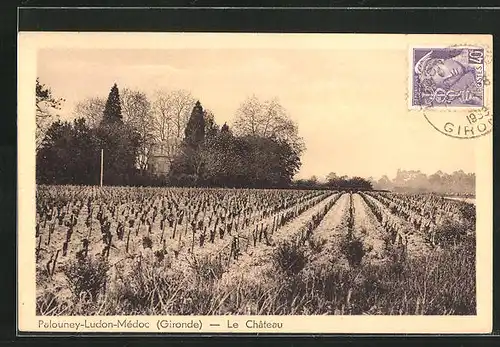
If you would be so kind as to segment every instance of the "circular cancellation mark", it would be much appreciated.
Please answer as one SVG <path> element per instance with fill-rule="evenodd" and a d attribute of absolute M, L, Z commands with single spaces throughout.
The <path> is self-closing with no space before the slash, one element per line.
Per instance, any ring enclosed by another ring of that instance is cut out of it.
<path fill-rule="evenodd" d="M 484 107 L 477 110 L 469 110 L 464 116 L 463 112 L 430 113 L 425 111 L 423 113 L 424 117 L 431 126 L 442 134 L 455 138 L 464 139 L 471 139 L 486 135 L 493 131 L 493 118 L 488 108 Z"/>
<path fill-rule="evenodd" d="M 411 104 L 412 108 L 421 109 L 426 120 L 434 129 L 447 136 L 462 139 L 470 139 L 483 136 L 491 132 L 493 128 L 493 119 L 491 110 L 487 105 L 488 96 L 485 89 L 492 85 L 486 77 L 485 65 L 490 62 L 488 49 L 470 45 L 463 45 L 444 48 L 415 48 L 412 52 L 412 97 Z"/>

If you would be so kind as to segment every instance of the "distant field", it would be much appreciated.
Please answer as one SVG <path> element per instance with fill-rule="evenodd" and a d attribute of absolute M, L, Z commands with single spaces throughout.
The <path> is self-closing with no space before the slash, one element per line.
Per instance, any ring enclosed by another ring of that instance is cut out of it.
<path fill-rule="evenodd" d="M 298 314 L 452 314 L 475 315 L 475 205 L 431 195 L 414 195 L 380 192 L 360 192 L 352 193 L 332 191 L 106 187 L 38 186 L 36 204 L 37 314 L 42 315 L 143 315 Z"/>

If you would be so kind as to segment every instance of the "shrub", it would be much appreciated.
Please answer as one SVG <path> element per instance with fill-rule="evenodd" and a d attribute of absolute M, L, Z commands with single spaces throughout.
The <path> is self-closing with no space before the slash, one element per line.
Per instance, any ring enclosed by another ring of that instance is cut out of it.
<path fill-rule="evenodd" d="M 307 258 L 305 254 L 304 249 L 296 244 L 291 242 L 281 242 L 278 246 L 272 256 L 273 264 L 289 276 L 295 275 L 301 271 L 305 266 L 307 262 Z"/>
<path fill-rule="evenodd" d="M 51 290 L 46 290 L 37 295 L 36 304 L 36 314 L 44 316 L 45 315 L 55 316 L 64 315 L 68 309 L 67 303 L 59 299 L 59 297 L 55 291 Z"/>
<path fill-rule="evenodd" d="M 309 241 L 309 246 L 313 253 L 318 254 L 322 252 L 324 248 L 327 241 L 325 239 L 315 238 L 311 238 L 307 241 Z"/>
<path fill-rule="evenodd" d="M 86 295 L 90 296 L 90 300 L 95 302 L 97 300 L 100 290 L 106 284 L 108 266 L 107 261 L 99 256 L 95 258 L 89 257 L 83 258 L 79 258 L 68 263 L 63 269 L 63 271 L 70 285 L 70 289 L 76 297 L 82 297 L 82 295 Z"/>
<path fill-rule="evenodd" d="M 148 248 L 152 249 L 152 245 L 153 245 L 152 239 L 148 236 L 144 236 L 142 240 L 142 244 L 144 249 Z"/>
<path fill-rule="evenodd" d="M 342 243 L 341 248 L 344 254 L 345 254 L 350 266 L 356 267 L 360 265 L 362 260 L 365 253 L 361 240 L 354 238 L 349 239 L 345 239 Z"/>
<path fill-rule="evenodd" d="M 466 238 L 468 230 L 466 225 L 452 220 L 447 220 L 441 225 L 436 228 L 435 233 L 435 244 L 445 246 L 448 245 L 455 245 Z"/>
<path fill-rule="evenodd" d="M 213 281 L 221 278 L 225 270 L 221 258 L 217 257 L 204 256 L 200 258 L 193 258 L 193 261 L 189 263 L 191 268 L 200 279 L 205 280 Z"/>
<path fill-rule="evenodd" d="M 135 259 L 133 263 L 127 266 L 126 283 L 122 282 L 117 288 L 117 293 L 116 298 L 118 302 L 118 314 L 121 311 L 126 314 L 150 314 L 156 310 L 160 312 L 166 309 L 166 302 L 176 288 L 178 283 L 167 270 L 156 266 L 153 266 L 155 259 L 144 258 Z"/>

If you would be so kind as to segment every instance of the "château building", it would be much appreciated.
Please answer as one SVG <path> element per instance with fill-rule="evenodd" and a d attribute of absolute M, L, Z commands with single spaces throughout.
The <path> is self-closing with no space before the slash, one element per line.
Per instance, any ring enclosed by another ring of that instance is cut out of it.
<path fill-rule="evenodd" d="M 148 170 L 152 173 L 156 175 L 165 175 L 169 172 L 171 163 L 172 156 L 168 144 L 164 143 L 157 143 L 159 144 L 154 144 L 151 148 L 148 158 Z"/>

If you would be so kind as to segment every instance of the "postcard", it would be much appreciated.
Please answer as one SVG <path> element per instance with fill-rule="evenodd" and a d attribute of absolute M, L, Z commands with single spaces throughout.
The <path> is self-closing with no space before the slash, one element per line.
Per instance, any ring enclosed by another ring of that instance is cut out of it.
<path fill-rule="evenodd" d="M 20 32 L 18 39 L 18 326 L 20 332 L 246 333 L 486 333 L 492 330 L 492 128 L 493 124 L 492 35 L 188 33 Z"/>

